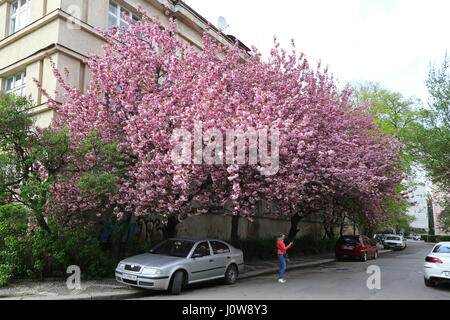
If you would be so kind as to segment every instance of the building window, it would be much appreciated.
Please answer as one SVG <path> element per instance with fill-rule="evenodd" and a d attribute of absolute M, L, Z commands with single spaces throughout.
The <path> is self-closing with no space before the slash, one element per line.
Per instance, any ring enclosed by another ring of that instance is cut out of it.
<path fill-rule="evenodd" d="M 6 78 L 5 85 L 5 90 L 6 94 L 11 93 L 15 94 L 19 96 L 25 96 L 26 78 L 26 72 L 22 71 L 8 78 Z"/>
<path fill-rule="evenodd" d="M 10 10 L 10 34 L 14 33 L 25 27 L 29 23 L 30 11 L 30 0 L 17 0 L 12 2 Z"/>
<path fill-rule="evenodd" d="M 138 17 L 133 14 L 128 10 L 124 8 L 116 3 L 110 0 L 109 5 L 108 26 L 108 27 L 115 26 L 119 26 L 120 30 L 123 27 L 129 27 L 129 23 L 123 18 L 124 13 L 127 16 L 135 23 L 138 21 Z"/>

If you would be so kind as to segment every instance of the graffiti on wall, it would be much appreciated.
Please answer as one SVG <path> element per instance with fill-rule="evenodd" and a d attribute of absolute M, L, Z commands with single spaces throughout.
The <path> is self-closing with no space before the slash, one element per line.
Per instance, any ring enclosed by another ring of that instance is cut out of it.
<path fill-rule="evenodd" d="M 139 243 L 149 242 L 150 243 L 162 240 L 164 236 L 164 225 L 159 218 L 145 217 L 138 217 L 136 221 L 126 226 L 127 223 L 123 221 L 113 224 L 109 223 L 104 223 L 102 227 L 102 232 L 100 238 L 100 242 L 105 243 L 112 243 L 113 241 L 130 242 L 136 241 Z"/>
<path fill-rule="evenodd" d="M 139 217 L 137 222 L 140 226 L 140 231 L 138 239 L 138 243 L 142 243 L 146 241 L 150 242 L 161 241 L 164 236 L 164 225 L 159 218 L 152 219 L 150 218 Z"/>

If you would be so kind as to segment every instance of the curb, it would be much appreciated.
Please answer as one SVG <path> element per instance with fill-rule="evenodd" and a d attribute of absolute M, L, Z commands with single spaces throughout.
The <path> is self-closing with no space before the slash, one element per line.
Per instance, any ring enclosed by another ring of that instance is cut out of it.
<path fill-rule="evenodd" d="M 1 300 L 56 300 L 73 301 L 80 300 L 78 301 L 95 300 L 117 300 L 138 298 L 146 295 L 145 291 L 139 291 L 135 292 L 106 292 L 98 294 L 95 293 L 91 294 L 82 294 L 54 296 L 27 296 L 9 297 L 0 299 Z"/>

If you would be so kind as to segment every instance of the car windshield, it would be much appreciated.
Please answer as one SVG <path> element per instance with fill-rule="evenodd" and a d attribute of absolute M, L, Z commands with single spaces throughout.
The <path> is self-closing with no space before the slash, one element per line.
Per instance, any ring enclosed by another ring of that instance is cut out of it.
<path fill-rule="evenodd" d="M 187 257 L 187 256 L 195 243 L 195 241 L 185 240 L 166 240 L 153 247 L 149 252 L 153 254 L 157 254 L 173 256 L 178 257 Z"/>
<path fill-rule="evenodd" d="M 446 253 L 450 253 L 450 245 L 438 245 L 434 248 L 433 252 Z"/>
<path fill-rule="evenodd" d="M 386 240 L 391 240 L 400 241 L 401 240 L 400 237 L 396 236 L 388 236 Z"/>
<path fill-rule="evenodd" d="M 344 236 L 339 239 L 339 242 L 347 244 L 355 244 L 359 245 L 360 243 L 360 241 L 359 237 L 348 237 Z"/>

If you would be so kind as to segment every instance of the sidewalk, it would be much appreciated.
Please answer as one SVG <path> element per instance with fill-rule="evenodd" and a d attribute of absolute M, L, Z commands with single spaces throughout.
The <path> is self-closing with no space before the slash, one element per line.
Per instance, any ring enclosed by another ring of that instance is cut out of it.
<path fill-rule="evenodd" d="M 50 279 L 42 281 L 32 280 L 12 280 L 6 287 L 0 288 L 0 300 L 109 300 L 130 299 L 145 296 L 148 291 L 143 289 L 129 287 L 115 281 L 114 277 L 108 279 L 81 281 L 81 290 L 68 290 L 66 286 L 66 279 Z M 273 274 L 276 278 L 278 270 L 278 260 L 274 258 L 273 260 L 255 261 L 246 262 L 244 270 L 239 276 L 240 280 L 268 274 Z M 287 266 L 287 271 L 307 267 L 315 266 L 336 261 L 334 254 L 328 254 L 308 255 L 290 258 L 290 261 Z M 391 250 L 379 250 L 380 255 Z"/>

